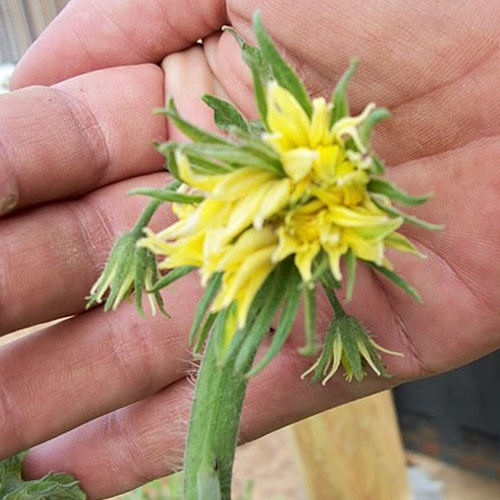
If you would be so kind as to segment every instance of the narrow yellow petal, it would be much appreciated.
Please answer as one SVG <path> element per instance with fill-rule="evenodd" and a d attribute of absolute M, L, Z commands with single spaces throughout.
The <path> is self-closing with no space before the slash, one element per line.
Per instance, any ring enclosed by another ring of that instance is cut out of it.
<path fill-rule="evenodd" d="M 279 133 L 294 147 L 307 147 L 309 141 L 308 132 L 310 124 L 308 116 L 292 94 L 274 81 L 269 83 L 267 92 L 268 110 L 267 121 L 271 131 Z"/>
<path fill-rule="evenodd" d="M 303 249 L 298 251 L 295 256 L 295 264 L 301 274 L 302 280 L 306 282 L 310 280 L 312 275 L 311 271 L 312 263 L 314 259 L 320 250 L 320 246 L 318 242 L 313 242 Z"/>
<path fill-rule="evenodd" d="M 305 148 L 296 148 L 282 154 L 281 158 L 284 170 L 287 174 L 294 182 L 298 182 L 308 175 L 312 168 L 315 160 L 319 154 L 316 151 Z"/>
<path fill-rule="evenodd" d="M 217 184 L 220 180 L 220 175 L 202 175 L 194 173 L 186 155 L 179 150 L 176 150 L 175 155 L 176 162 L 179 170 L 179 176 L 184 182 L 190 186 L 201 190 L 210 192 Z"/>
<path fill-rule="evenodd" d="M 364 212 L 358 209 L 352 209 L 341 206 L 334 206 L 329 209 L 329 219 L 334 223 L 342 227 L 355 227 L 378 226 L 382 225 L 388 221 L 389 217 L 385 215 L 374 215 Z"/>
<path fill-rule="evenodd" d="M 313 99 L 313 112 L 309 132 L 309 144 L 311 148 L 315 148 L 321 144 L 328 140 L 328 125 L 329 113 L 331 110 L 331 104 L 327 104 L 324 98 L 319 98 Z"/>
<path fill-rule="evenodd" d="M 290 179 L 280 179 L 282 180 L 274 181 L 269 183 L 269 189 L 254 219 L 254 226 L 258 229 L 262 228 L 264 221 L 284 208 L 288 204 L 290 195 L 291 185 Z"/>
<path fill-rule="evenodd" d="M 244 287 L 241 288 L 237 296 L 237 307 L 238 325 L 241 329 L 245 324 L 249 309 L 256 294 L 272 270 L 274 265 L 270 263 L 261 266 L 254 272 Z"/>
<path fill-rule="evenodd" d="M 384 242 L 386 246 L 396 249 L 403 252 L 408 252 L 421 258 L 426 258 L 426 255 L 420 252 L 413 243 L 400 233 L 395 232 L 390 234 L 385 238 Z"/>
<path fill-rule="evenodd" d="M 342 274 L 340 268 L 340 260 L 342 255 L 346 253 L 348 248 L 345 244 L 332 245 L 326 244 L 322 244 L 323 247 L 327 254 L 329 262 L 330 269 L 334 278 L 338 281 L 342 281 Z"/>
<path fill-rule="evenodd" d="M 253 167 L 243 167 L 222 176 L 219 183 L 214 188 L 212 192 L 212 196 L 220 200 L 233 201 L 247 194 L 249 190 L 264 183 L 266 183 L 276 177 L 273 172 Z"/>

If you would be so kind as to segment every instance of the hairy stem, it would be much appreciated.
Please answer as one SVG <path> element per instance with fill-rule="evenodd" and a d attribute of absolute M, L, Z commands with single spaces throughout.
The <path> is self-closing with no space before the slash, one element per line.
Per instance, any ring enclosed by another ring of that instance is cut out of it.
<path fill-rule="evenodd" d="M 217 339 L 212 335 L 208 342 L 197 380 L 188 433 L 184 477 L 184 500 L 230 500 L 232 469 L 238 434 L 241 412 L 247 385 L 247 381 L 244 375 L 245 371 L 238 373 L 234 371 L 234 356 L 227 359 L 223 366 L 218 366 L 216 357 Z M 254 357 L 248 361 L 249 369 Z"/>

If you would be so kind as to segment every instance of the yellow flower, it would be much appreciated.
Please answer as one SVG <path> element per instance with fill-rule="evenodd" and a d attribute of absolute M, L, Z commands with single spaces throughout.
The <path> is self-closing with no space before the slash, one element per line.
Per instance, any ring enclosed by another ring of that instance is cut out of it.
<path fill-rule="evenodd" d="M 262 135 L 263 144 L 277 152 L 283 171 L 240 165 L 226 172 L 208 173 L 194 166 L 180 147 L 175 152 L 179 177 L 192 190 L 207 197 L 199 203 L 187 206 L 173 205 L 180 221 L 156 235 L 148 230 L 141 245 L 165 257 L 159 267 L 199 266 L 203 285 L 216 273 L 223 273 L 222 285 L 211 306 L 213 313 L 231 307 L 234 329 L 243 327 L 251 304 L 258 290 L 278 263 L 292 255 L 303 282 L 312 280 L 314 260 L 321 251 L 327 256 L 331 272 L 338 281 L 342 279 L 340 260 L 350 249 L 355 257 L 383 266 L 390 266 L 385 255 L 385 247 L 417 253 L 412 244 L 396 231 L 403 222 L 403 218 L 389 215 L 372 202 L 368 190 L 372 163 L 365 155 L 366 149 L 357 130 L 374 109 L 370 104 L 359 117 L 344 117 L 330 126 L 332 107 L 322 97 L 312 100 L 312 113 L 310 118 L 296 99 L 289 91 L 274 81 L 267 86 L 268 131 Z M 357 151 L 347 148 L 350 139 L 356 145 Z"/>

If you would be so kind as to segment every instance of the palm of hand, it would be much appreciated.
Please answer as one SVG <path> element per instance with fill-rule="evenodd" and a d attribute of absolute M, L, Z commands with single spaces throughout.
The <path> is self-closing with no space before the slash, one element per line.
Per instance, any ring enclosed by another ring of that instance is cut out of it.
<path fill-rule="evenodd" d="M 496 229 L 494 215 L 500 209 L 495 176 L 500 115 L 494 77 L 500 64 L 494 24 L 498 8 L 491 2 L 458 2 L 452 12 L 429 0 L 416 6 L 390 1 L 368 6 L 363 2 L 332 2 L 316 1 L 314 9 L 295 2 L 272 2 L 261 7 L 268 31 L 282 46 L 314 94 L 327 95 L 353 55 L 362 63 L 349 92 L 355 112 L 371 99 L 391 109 L 394 117 L 380 127 L 375 148 L 391 167 L 390 176 L 410 193 L 435 192 L 433 200 L 417 210 L 419 217 L 446 225 L 444 232 L 432 233 L 408 228 L 408 234 L 430 257 L 424 262 L 395 255 L 393 261 L 398 272 L 418 288 L 426 303 L 422 306 L 413 302 L 390 284 L 375 279 L 367 270 L 359 269 L 352 310 L 377 336 L 378 343 L 405 354 L 405 358 L 387 358 L 389 371 L 402 380 L 449 369 L 499 347 L 500 318 L 494 313 L 500 294 L 496 286 L 500 273 L 494 264 L 500 251 L 500 229 Z M 4 369 L 0 373 L 11 408 L 24 408 L 11 413 L 4 426 L 6 455 L 107 413 L 109 414 L 34 450 L 27 466 L 31 474 L 70 467 L 94 496 L 110 494 L 166 472 L 162 456 L 166 443 L 180 446 L 175 422 L 183 420 L 188 405 L 186 373 L 190 370 L 185 341 L 196 280 L 185 280 L 166 297 L 176 314 L 169 324 L 157 319 L 142 324 L 131 307 L 104 318 L 98 309 L 80 316 L 2 352 Z M 40 268 L 29 281 L 48 285 L 42 295 L 34 285 L 10 286 L 10 293 L 18 299 L 2 318 L 4 332 L 29 323 L 82 312 L 83 300 L 116 233 L 133 225 L 140 202 L 124 202 L 123 193 L 137 185 L 163 184 L 164 174 L 150 174 L 161 167 L 148 144 L 151 138 L 176 132 L 155 120 L 143 118 L 163 100 L 161 72 L 146 65 L 133 68 L 108 70 L 60 84 L 61 93 L 86 95 L 86 107 L 100 107 L 118 88 L 130 116 L 108 124 L 127 131 L 119 134 L 105 122 L 114 109 L 94 112 L 94 119 L 105 121 L 103 138 L 90 112 L 86 122 L 88 143 L 106 143 L 109 154 L 105 179 L 90 179 L 83 166 L 62 183 L 59 177 L 48 190 L 46 178 L 42 197 L 34 180 L 24 182 L 20 205 L 63 198 L 100 187 L 81 200 L 54 204 L 6 219 L 0 227 L 10 237 L 2 264 L 12 270 L 20 249 L 39 237 L 41 250 L 35 260 L 26 252 L 24 265 Z M 137 11 L 137 2 L 126 2 L 120 6 L 77 0 L 25 61 L 17 77 L 18 85 L 53 82 L 95 69 L 157 60 L 208 35 L 205 45 L 166 58 L 167 88 L 188 118 L 210 127 L 210 115 L 202 104 L 193 104 L 201 92 L 223 93 L 250 115 L 253 111 L 248 77 L 231 34 L 209 34 L 228 21 L 244 36 L 249 35 L 254 2 L 233 1 L 225 8 L 223 2 L 201 1 L 193 13 L 151 2 Z M 243 431 L 248 439 L 299 418 L 388 385 L 378 379 L 346 387 L 336 380 L 329 391 L 298 382 L 298 373 L 309 364 L 295 353 L 302 340 L 299 328 L 285 352 L 254 384 L 250 391 Z M 46 360 L 37 397 L 25 400 L 26 366 L 37 366 L 40 356 Z M 54 420 L 54 409 L 66 408 L 68 398 L 79 394 L 80 401 Z M 25 432 L 31 414 L 37 414 L 38 429 Z M 121 479 L 109 480 L 108 466 L 121 469 Z M 68 377 L 65 390 L 52 391 L 60 382 L 62 372 Z M 60 51 L 81 56 L 58 62 Z M 99 456 L 91 468 L 87 462 L 92 449 Z M 148 399 L 113 413 L 107 412 L 144 398 Z M 127 125 L 131 118 L 140 118 L 142 127 Z M 32 299 L 29 314 L 20 298 Z M 326 308 L 320 312 L 320 322 L 328 319 Z M 107 37 L 128 42 L 107 44 Z M 160 19 L 169 19 L 170 31 Z M 68 187 L 74 180 L 80 189 Z"/>

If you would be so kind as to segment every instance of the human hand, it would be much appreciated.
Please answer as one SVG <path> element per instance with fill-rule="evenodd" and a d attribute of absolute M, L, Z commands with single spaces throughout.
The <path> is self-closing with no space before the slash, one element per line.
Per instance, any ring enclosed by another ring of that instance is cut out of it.
<path fill-rule="evenodd" d="M 298 376 L 309 363 L 295 353 L 302 341 L 299 329 L 279 358 L 251 384 L 244 414 L 243 439 L 250 439 L 307 415 L 405 380 L 449 369 L 499 347 L 497 270 L 491 265 L 499 251 L 499 235 L 493 223 L 497 207 L 495 168 L 499 114 L 494 84 L 498 57 L 493 35 L 495 7 L 487 2 L 470 7 L 460 3 L 452 13 L 433 4 L 409 7 L 395 2 L 382 2 L 377 7 L 339 3 L 317 2 L 315 9 L 290 2 L 274 2 L 262 11 L 270 34 L 287 49 L 287 53 L 315 94 L 327 94 L 354 54 L 363 62 L 350 91 L 356 109 L 373 99 L 394 111 L 392 120 L 380 128 L 376 149 L 392 168 L 390 176 L 411 192 L 435 191 L 436 197 L 417 213 L 425 219 L 446 224 L 446 231 L 435 234 L 413 230 L 406 233 L 430 256 L 423 264 L 398 255 L 392 258 L 395 266 L 423 295 L 425 306 L 414 304 L 391 285 L 374 279 L 368 271 L 360 272 L 351 309 L 375 333 L 380 344 L 405 353 L 404 359 L 387 358 L 388 369 L 397 378 L 390 380 L 371 379 L 359 385 L 335 380 L 324 389 L 301 382 Z M 10 410 L 4 428 L 7 454 L 44 440 L 107 413 L 80 428 L 34 449 L 27 463 L 27 473 L 40 474 L 50 469 L 68 470 L 82 479 L 84 488 L 94 497 L 109 495 L 168 472 L 182 449 L 183 432 L 191 391 L 186 375 L 190 370 L 186 339 L 196 283 L 188 277 L 167 295 L 167 304 L 176 305 L 171 322 L 160 319 L 140 323 L 129 306 L 105 318 L 98 309 L 81 315 L 4 350 L 0 374 Z M 192 44 L 198 37 L 207 37 L 205 45 L 167 58 L 167 86 L 184 114 L 206 126 L 211 118 L 195 97 L 220 85 L 235 104 L 252 114 L 249 80 L 231 35 L 209 34 L 228 21 L 243 35 L 249 34 L 254 2 L 231 2 L 227 11 L 215 2 L 198 3 L 196 12 L 182 11 L 171 2 L 161 17 L 150 11 L 160 4 L 148 3 L 137 15 L 122 3 L 109 11 L 110 24 L 95 24 L 89 4 L 76 1 L 22 64 L 13 84 L 48 83 L 101 67 L 157 61 L 165 54 Z M 119 199 L 130 186 L 163 183 L 164 173 L 159 180 L 137 179 L 105 188 L 78 201 L 55 205 L 59 225 L 74 203 L 91 207 L 102 192 L 98 213 L 115 225 L 130 210 L 130 219 L 106 234 L 88 214 L 82 225 L 88 233 L 77 249 L 74 239 L 65 242 L 74 253 L 44 253 L 65 235 L 53 234 L 58 226 L 42 221 L 40 214 L 55 207 L 50 205 L 2 221 L 12 257 L 1 259 L 10 276 L 20 267 L 44 271 L 25 288 L 1 287 L 10 300 L 2 315 L 7 329 L 18 328 L 21 313 L 27 317 L 25 324 L 81 312 L 84 297 L 117 232 L 131 226 L 139 208 Z M 129 159 L 134 148 L 145 157 L 150 139 L 167 133 L 161 128 L 135 127 L 129 111 L 121 123 L 112 122 L 102 133 L 122 153 L 121 160 Z M 26 176 L 23 206 L 47 200 L 48 186 L 57 191 L 49 199 L 74 196 L 57 177 L 45 185 L 41 182 L 51 171 L 40 163 L 38 179 L 31 181 L 36 165 Z M 90 80 L 101 102 L 108 106 L 102 83 L 95 80 L 113 69 L 61 84 L 65 86 Z M 25 242 L 40 239 L 33 229 L 40 226 L 50 243 L 37 243 L 38 252 L 28 261 Z M 136 36 L 136 42 L 125 47 L 103 35 L 114 26 L 126 38 Z M 127 177 L 139 176 L 145 163 L 135 159 L 135 165 L 114 169 Z M 137 117 L 149 121 L 149 109 L 161 103 L 146 102 L 146 91 Z M 116 107 L 123 107 L 122 87 L 113 81 Z M 480 163 L 483 176 L 476 181 L 470 163 Z M 406 60 L 408 48 L 417 42 L 425 46 Z M 104 126 L 117 109 L 96 118 Z M 71 261 L 90 254 L 96 264 Z M 45 146 L 29 155 L 50 157 Z M 60 49 L 74 54 L 70 62 L 62 60 Z M 196 89 L 190 88 L 202 71 L 204 76 Z M 39 294 L 33 284 L 45 284 L 44 294 Z M 29 221 L 23 234 L 16 222 Z M 84 54 L 76 45 L 88 39 Z M 126 124 L 130 134 L 119 142 Z M 148 139 L 132 135 L 147 130 Z M 72 134 L 51 133 L 61 140 Z M 165 18 L 175 30 L 164 30 Z M 58 386 L 63 373 L 67 377 L 63 387 Z M 111 410 L 140 401 L 115 413 Z M 328 319 L 325 312 L 319 316 L 324 325 Z M 92 165 L 92 158 L 82 171 L 86 173 Z M 83 174 L 75 185 L 82 188 Z"/>

